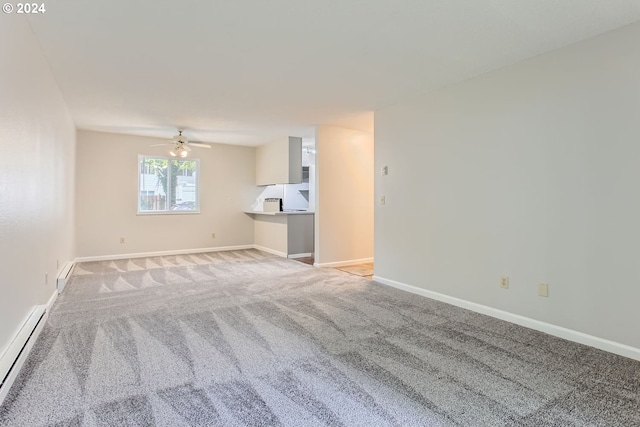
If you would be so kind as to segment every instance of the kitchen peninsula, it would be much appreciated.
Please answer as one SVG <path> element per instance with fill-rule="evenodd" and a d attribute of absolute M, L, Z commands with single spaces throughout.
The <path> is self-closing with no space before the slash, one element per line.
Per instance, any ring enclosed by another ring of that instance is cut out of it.
<path fill-rule="evenodd" d="M 245 211 L 245 213 L 254 216 L 255 242 L 256 246 L 260 249 L 280 256 L 292 258 L 306 257 L 311 256 L 314 250 L 314 213 L 306 211 L 279 211 L 273 212 L 251 211 Z"/>

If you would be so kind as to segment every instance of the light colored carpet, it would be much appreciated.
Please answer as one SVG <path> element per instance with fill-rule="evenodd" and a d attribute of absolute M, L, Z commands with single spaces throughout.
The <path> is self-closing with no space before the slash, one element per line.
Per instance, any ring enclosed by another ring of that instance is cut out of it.
<path fill-rule="evenodd" d="M 407 293 L 332 269 L 321 269 L 251 250 L 79 264 L 67 288 L 55 304 L 50 318 L 0 411 L 1 426 L 537 426 L 640 426 L 640 363 Z"/>

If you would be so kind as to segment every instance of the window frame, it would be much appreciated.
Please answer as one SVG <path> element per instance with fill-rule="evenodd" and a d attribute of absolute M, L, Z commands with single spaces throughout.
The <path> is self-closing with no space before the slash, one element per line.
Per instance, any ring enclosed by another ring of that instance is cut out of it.
<path fill-rule="evenodd" d="M 201 195 L 200 186 L 201 163 L 199 158 L 179 158 L 157 155 L 149 155 L 139 154 L 137 167 L 138 183 L 136 194 L 137 200 L 137 215 L 184 215 L 201 214 L 200 193 Z M 141 210 L 141 186 L 142 166 L 144 159 L 149 159 L 168 160 L 168 170 L 167 179 L 170 183 L 171 177 L 171 161 L 192 161 L 196 163 L 195 184 L 195 209 L 187 211 L 171 210 L 169 201 L 171 198 L 171 192 L 172 190 L 169 185 L 166 196 L 167 198 L 167 205 L 168 209 L 164 210 Z"/>

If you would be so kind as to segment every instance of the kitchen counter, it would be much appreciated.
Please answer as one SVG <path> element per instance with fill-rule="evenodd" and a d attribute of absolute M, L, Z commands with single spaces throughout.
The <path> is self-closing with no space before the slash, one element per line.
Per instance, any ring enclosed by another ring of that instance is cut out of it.
<path fill-rule="evenodd" d="M 276 211 L 272 212 L 256 211 L 245 211 L 243 212 L 247 214 L 264 215 L 274 216 L 297 215 L 312 215 L 315 213 L 311 211 Z"/>

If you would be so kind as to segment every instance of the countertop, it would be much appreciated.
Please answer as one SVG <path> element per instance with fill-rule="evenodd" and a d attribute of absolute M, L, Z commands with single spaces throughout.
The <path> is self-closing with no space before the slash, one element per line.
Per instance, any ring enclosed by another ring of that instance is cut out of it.
<path fill-rule="evenodd" d="M 247 214 L 264 215 L 275 216 L 298 215 L 312 215 L 315 213 L 312 211 L 277 211 L 273 212 L 253 211 L 245 211 L 243 212 Z"/>

